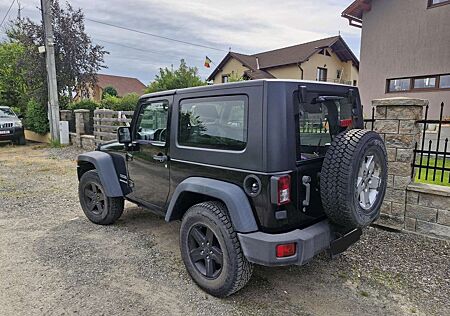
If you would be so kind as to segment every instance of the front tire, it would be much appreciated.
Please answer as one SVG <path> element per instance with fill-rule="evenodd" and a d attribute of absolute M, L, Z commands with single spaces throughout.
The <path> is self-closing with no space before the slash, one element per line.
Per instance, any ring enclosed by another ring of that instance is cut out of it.
<path fill-rule="evenodd" d="M 26 141 L 25 136 L 24 137 L 23 135 L 19 137 L 15 142 L 16 145 L 26 145 Z"/>
<path fill-rule="evenodd" d="M 238 291 L 245 286 L 251 277 L 253 266 L 245 257 L 242 250 L 236 233 L 231 223 L 225 206 L 219 201 L 201 203 L 193 206 L 187 211 L 183 218 L 180 233 L 180 241 L 181 255 L 187 270 L 190 275 L 200 288 L 212 295 L 218 297 L 226 297 Z"/>
<path fill-rule="evenodd" d="M 104 189 L 96 170 L 90 170 L 83 174 L 79 183 L 79 197 L 81 206 L 87 218 L 93 223 L 101 225 L 108 225 L 112 224 L 119 219 L 123 212 L 124 206 L 124 199 L 121 197 L 107 197 Z"/>

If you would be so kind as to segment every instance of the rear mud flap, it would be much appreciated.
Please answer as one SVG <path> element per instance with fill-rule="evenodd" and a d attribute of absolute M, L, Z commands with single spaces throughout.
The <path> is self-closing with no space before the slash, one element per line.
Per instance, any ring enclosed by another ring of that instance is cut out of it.
<path fill-rule="evenodd" d="M 329 253 L 332 258 L 336 257 L 338 255 L 346 250 L 353 244 L 359 240 L 361 235 L 362 235 L 362 230 L 359 228 L 353 230 L 346 234 L 334 240 L 330 243 L 330 247 L 328 250 Z"/>

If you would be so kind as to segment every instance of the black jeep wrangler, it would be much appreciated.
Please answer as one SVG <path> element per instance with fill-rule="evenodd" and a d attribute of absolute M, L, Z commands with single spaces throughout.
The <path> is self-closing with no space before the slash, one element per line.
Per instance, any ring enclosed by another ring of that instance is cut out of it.
<path fill-rule="evenodd" d="M 216 296 L 225 297 L 241 289 L 251 277 L 253 263 L 270 266 L 297 264 L 302 265 L 324 250 L 335 256 L 360 239 L 361 228 L 368 226 L 379 217 L 380 207 L 385 194 L 387 175 L 386 150 L 382 139 L 377 133 L 364 129 L 362 109 L 357 87 L 315 82 L 279 80 L 258 80 L 154 93 L 141 97 L 130 127 L 119 127 L 117 141 L 100 145 L 96 151 L 78 156 L 79 195 L 81 206 L 88 219 L 97 224 L 105 225 L 114 223 L 123 213 L 125 199 L 165 216 L 166 221 L 181 220 L 180 247 L 184 263 L 193 280 L 205 291 Z"/>

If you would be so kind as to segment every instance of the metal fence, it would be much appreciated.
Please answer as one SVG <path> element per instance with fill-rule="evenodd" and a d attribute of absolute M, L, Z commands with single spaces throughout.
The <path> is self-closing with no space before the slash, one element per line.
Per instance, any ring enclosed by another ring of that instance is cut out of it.
<path fill-rule="evenodd" d="M 444 104 L 442 101 L 440 109 L 439 119 L 429 119 L 428 117 L 429 105 L 426 106 L 425 113 L 425 118 L 422 120 L 418 120 L 417 123 L 424 124 L 419 147 L 418 141 L 415 145 L 412 167 L 412 177 L 414 177 L 414 172 L 416 169 L 417 179 L 421 180 L 445 183 L 443 182 L 446 181 L 450 184 L 450 159 L 447 159 L 450 155 L 448 144 L 448 137 L 443 137 L 442 135 L 443 127 L 450 129 L 450 120 L 443 120 Z M 427 130 L 431 124 L 437 125 L 437 129 L 436 138 L 433 140 L 428 137 L 430 133 L 427 134 Z"/>
<path fill-rule="evenodd" d="M 375 116 L 375 107 L 372 107 L 371 116 L 369 119 L 364 119 L 364 127 L 365 129 L 369 129 L 373 131 L 374 130 Z"/>

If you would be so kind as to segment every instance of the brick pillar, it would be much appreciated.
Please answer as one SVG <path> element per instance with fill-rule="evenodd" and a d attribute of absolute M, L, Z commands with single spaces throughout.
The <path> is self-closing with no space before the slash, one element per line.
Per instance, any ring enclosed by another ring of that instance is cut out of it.
<path fill-rule="evenodd" d="M 75 118 L 75 128 L 76 132 L 78 135 L 82 135 L 86 133 L 86 127 L 89 122 L 89 118 L 90 112 L 89 110 L 81 109 L 76 109 L 78 110 L 74 110 Z"/>
<path fill-rule="evenodd" d="M 385 141 L 388 158 L 388 182 L 386 195 L 382 206 L 380 219 L 377 223 L 383 225 L 393 227 L 399 229 L 405 228 L 406 188 L 411 181 L 413 154 L 415 143 L 420 141 L 420 137 L 421 127 L 415 121 L 422 119 L 423 113 L 423 107 L 428 104 L 428 100 L 405 98 L 388 98 L 373 100 L 372 103 L 376 108 L 375 123 L 375 131 L 381 134 Z"/>
<path fill-rule="evenodd" d="M 72 110 L 60 110 L 60 121 L 68 121 L 69 123 L 69 131 L 73 131 L 74 129 L 74 115 Z"/>
<path fill-rule="evenodd" d="M 72 111 L 70 110 L 60 110 L 60 120 L 63 121 L 70 121 L 72 118 Z"/>
<path fill-rule="evenodd" d="M 76 109 L 78 110 L 74 110 L 75 118 L 75 125 L 77 144 L 75 144 L 79 147 L 82 147 L 81 139 L 81 135 L 84 135 L 86 132 L 86 127 L 89 122 L 90 111 L 89 110 L 81 109 Z"/>

